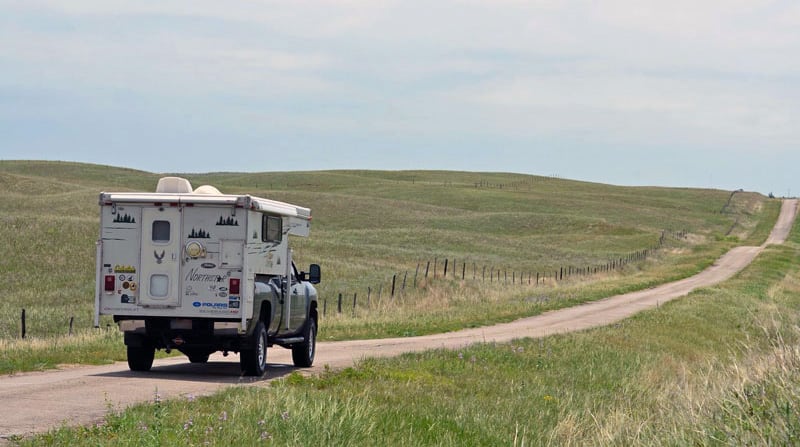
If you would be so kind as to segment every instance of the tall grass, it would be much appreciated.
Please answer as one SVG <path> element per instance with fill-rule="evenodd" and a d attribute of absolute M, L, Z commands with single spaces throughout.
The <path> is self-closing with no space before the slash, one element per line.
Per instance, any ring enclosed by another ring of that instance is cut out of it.
<path fill-rule="evenodd" d="M 422 334 L 503 321 L 602 296 L 648 286 L 696 272 L 743 238 L 764 239 L 780 205 L 754 193 L 736 194 L 731 205 L 721 212 L 730 195 L 727 191 L 621 187 L 515 174 L 430 171 L 324 171 L 320 172 L 183 174 L 196 186 L 212 183 L 224 192 L 253 194 L 310 206 L 314 214 L 311 237 L 293 239 L 299 267 L 315 262 L 323 266 L 323 281 L 318 290 L 329 307 L 319 332 L 322 339 Z M 99 230 L 97 197 L 100 191 L 153 190 L 160 175 L 105 166 L 58 162 L 1 161 L 0 176 L 0 340 L 20 337 L 20 310 L 26 309 L 28 337 L 65 337 L 73 316 L 76 330 L 89 330 L 92 323 L 95 243 Z M 656 257 L 613 274 L 538 287 L 449 280 L 420 281 L 416 290 L 410 283 L 417 266 L 437 258 L 509 272 L 552 272 L 563 266 L 597 265 L 656 244 L 663 229 L 688 230 L 689 239 L 672 242 Z M 408 273 L 408 287 L 393 300 L 388 299 L 391 276 Z M 332 310 L 340 292 L 346 304 L 357 294 L 358 306 L 339 315 Z M 108 358 L 118 358 L 124 353 L 122 346 Z M 0 349 L 0 360 L 10 355 Z M 36 364 L 51 364 L 44 358 Z"/>
<path fill-rule="evenodd" d="M 751 266 L 726 283 L 694 292 L 688 296 L 608 327 L 538 339 L 525 339 L 506 344 L 480 344 L 458 350 L 435 350 L 388 359 L 365 359 L 355 367 L 308 378 L 297 373 L 266 387 L 231 389 L 217 396 L 152 403 L 113 414 L 101 426 L 60 430 L 26 441 L 22 445 L 57 445 L 81 442 L 93 445 L 226 444 L 435 445 L 796 445 L 800 429 L 798 408 L 800 331 L 796 323 L 800 317 L 800 229 L 796 227 L 788 244 L 767 249 Z"/>

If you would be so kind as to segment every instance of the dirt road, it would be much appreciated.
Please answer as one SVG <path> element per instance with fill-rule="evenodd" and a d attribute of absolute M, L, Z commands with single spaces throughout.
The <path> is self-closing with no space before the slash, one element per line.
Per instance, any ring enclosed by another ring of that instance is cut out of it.
<path fill-rule="evenodd" d="M 226 358 L 216 353 L 206 365 L 189 364 L 185 357 L 156 360 L 152 371 L 146 374 L 129 372 L 125 363 L 94 367 L 77 367 L 47 372 L 19 374 L 0 378 L 0 444 L 10 436 L 42 432 L 60 425 L 90 424 L 101 419 L 110 408 L 121 409 L 131 404 L 154 399 L 156 392 L 163 398 L 179 396 L 208 394 L 227 386 L 262 383 L 292 372 L 290 351 L 278 348 L 269 350 L 270 369 L 266 379 L 257 380 L 239 377 L 239 364 L 237 354 Z M 363 357 L 394 356 L 402 353 L 435 348 L 456 348 L 477 342 L 505 342 L 524 337 L 539 337 L 610 324 L 667 301 L 686 295 L 696 288 L 710 286 L 726 280 L 746 267 L 767 245 L 784 243 L 798 212 L 798 200 L 786 200 L 783 204 L 780 216 L 767 242 L 759 247 L 737 247 L 723 256 L 706 270 L 692 277 L 650 289 L 613 297 L 504 324 L 455 332 L 418 337 L 319 343 L 316 364 L 311 372 L 320 371 L 327 365 L 335 368 L 349 366 Z"/>

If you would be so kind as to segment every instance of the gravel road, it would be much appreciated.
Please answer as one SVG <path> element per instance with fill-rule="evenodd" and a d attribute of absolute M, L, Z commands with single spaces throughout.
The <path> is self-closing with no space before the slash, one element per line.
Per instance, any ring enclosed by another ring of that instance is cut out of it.
<path fill-rule="evenodd" d="M 14 374 L 0 378 L 0 445 L 11 435 L 25 435 L 42 432 L 63 425 L 90 424 L 101 420 L 110 409 L 122 409 L 132 404 L 154 399 L 156 392 L 163 398 L 208 394 L 229 386 L 263 384 L 292 372 L 290 351 L 279 348 L 269 350 L 270 369 L 265 379 L 239 377 L 238 355 L 223 356 L 215 353 L 206 365 L 190 364 L 184 356 L 156 361 L 151 373 L 131 373 L 123 362 L 102 366 L 79 366 L 44 372 Z M 688 294 L 696 288 L 710 286 L 726 280 L 749 265 L 767 245 L 783 243 L 789 234 L 798 211 L 798 200 L 785 200 L 780 216 L 767 242 L 760 247 L 737 247 L 728 252 L 707 269 L 692 277 L 646 290 L 617 296 L 504 324 L 433 335 L 416 337 L 319 343 L 315 367 L 304 371 L 321 372 L 325 365 L 335 368 L 346 367 L 365 357 L 394 356 L 402 353 L 442 347 L 454 349 L 476 342 L 505 342 L 524 337 L 540 337 L 610 324 L 665 302 Z"/>

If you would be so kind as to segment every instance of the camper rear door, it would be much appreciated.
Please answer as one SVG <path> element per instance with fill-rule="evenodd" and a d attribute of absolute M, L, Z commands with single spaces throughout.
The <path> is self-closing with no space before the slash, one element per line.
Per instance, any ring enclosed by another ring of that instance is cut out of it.
<path fill-rule="evenodd" d="M 147 306 L 151 305 L 173 307 L 180 306 L 179 284 L 180 280 L 180 210 L 176 207 L 147 207 L 142 210 L 141 273 L 140 304 Z"/>

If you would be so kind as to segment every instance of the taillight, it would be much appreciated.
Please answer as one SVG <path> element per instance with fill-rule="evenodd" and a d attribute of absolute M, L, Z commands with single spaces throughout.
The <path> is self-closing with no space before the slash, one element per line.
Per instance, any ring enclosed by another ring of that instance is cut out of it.
<path fill-rule="evenodd" d="M 104 288 L 105 292 L 114 292 L 116 288 L 116 277 L 113 275 L 106 275 L 105 278 L 105 284 Z"/>
<path fill-rule="evenodd" d="M 230 278 L 229 283 L 229 294 L 232 295 L 239 295 L 240 293 L 240 279 L 238 278 Z"/>

